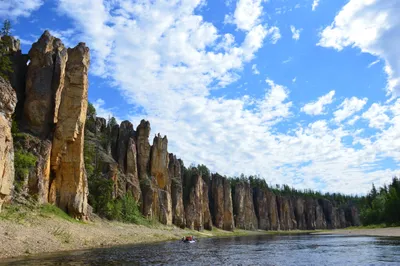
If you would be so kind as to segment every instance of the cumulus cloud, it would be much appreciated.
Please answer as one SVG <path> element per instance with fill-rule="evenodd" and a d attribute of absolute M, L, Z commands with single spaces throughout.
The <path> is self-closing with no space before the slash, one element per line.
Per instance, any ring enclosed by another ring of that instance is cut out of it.
<path fill-rule="evenodd" d="M 331 25 L 325 28 L 321 33 L 321 38 L 318 45 L 325 47 L 330 47 L 340 51 L 345 47 L 358 47 L 362 52 L 371 54 L 380 58 L 385 62 L 385 71 L 387 75 L 387 92 L 395 97 L 399 96 L 400 87 L 400 55 L 397 50 L 400 45 L 400 19 L 398 12 L 400 5 L 400 1 L 384 0 L 380 1 L 370 0 L 350 0 L 341 10 L 337 15 Z"/>
<path fill-rule="evenodd" d="M 333 102 L 333 98 L 335 94 L 335 91 L 333 90 L 328 93 L 318 98 L 318 100 L 313 102 L 308 103 L 301 108 L 301 111 L 309 115 L 320 115 L 324 113 L 325 107 L 327 105 L 332 103 Z"/>
<path fill-rule="evenodd" d="M 298 40 L 300 39 L 300 34 L 302 30 L 303 29 L 296 29 L 295 26 L 291 25 L 290 27 L 292 34 L 292 38 L 297 41 Z"/>
<path fill-rule="evenodd" d="M 350 97 L 352 98 L 347 98 L 339 105 L 339 109 L 333 113 L 334 117 L 334 120 L 338 123 L 339 123 L 351 116 L 362 109 L 367 102 L 367 98 L 360 99 L 356 97 Z"/>
<path fill-rule="evenodd" d="M 226 15 L 225 19 L 225 23 L 231 23 L 236 25 L 238 29 L 242 30 L 247 31 L 251 30 L 252 28 L 260 23 L 260 18 L 262 14 L 263 10 L 262 4 L 263 0 L 238 0 L 237 5 L 236 3 L 236 8 L 233 15 Z"/>
<path fill-rule="evenodd" d="M 369 120 L 369 127 L 373 128 L 382 129 L 385 127 L 386 123 L 388 123 L 390 120 L 389 116 L 385 113 L 388 111 L 388 106 L 377 104 L 379 103 L 373 103 L 367 111 L 362 114 L 362 118 Z"/>
<path fill-rule="evenodd" d="M 313 0 L 312 7 L 312 11 L 315 11 L 317 7 L 319 4 L 319 0 Z"/>
<path fill-rule="evenodd" d="M 3 18 L 7 18 L 16 19 L 19 17 L 28 17 L 32 14 L 31 13 L 37 10 L 42 6 L 43 2 L 42 0 L 7 0 L 3 1 L 0 1 L 0 17 Z"/>
<path fill-rule="evenodd" d="M 212 96 L 212 90 L 228 85 L 238 78 L 245 65 L 250 63 L 267 39 L 278 35 L 279 29 L 261 24 L 261 14 L 248 22 L 236 21 L 245 37 L 237 41 L 232 33 L 222 32 L 195 12 L 203 0 L 175 1 L 127 1 L 117 0 L 105 2 L 100 0 L 59 0 L 59 9 L 75 23 L 75 30 L 91 49 L 93 74 L 111 81 L 133 109 L 139 107 L 145 112 L 129 112 L 122 118 L 137 123 L 144 118 L 151 122 L 152 134 L 160 132 L 169 136 L 169 151 L 182 158 L 186 165 L 193 163 L 203 163 L 211 169 L 230 176 L 243 174 L 259 174 L 267 178 L 268 183 L 285 183 L 301 188 L 319 188 L 313 179 L 317 177 L 327 185 L 325 190 L 349 193 L 360 193 L 370 188 L 370 184 L 375 181 L 376 185 L 390 180 L 397 171 L 373 169 L 379 160 L 388 156 L 400 162 L 400 144 L 395 140 L 400 129 L 399 115 L 396 108 L 387 106 L 389 127 L 381 129 L 378 141 L 365 137 L 357 130 L 347 130 L 344 125 L 333 125 L 326 120 L 321 120 L 291 125 L 294 108 L 290 95 L 290 87 L 286 87 L 271 79 L 266 79 L 265 90 L 257 97 L 248 95 L 232 98 Z M 313 114 L 324 113 L 326 104 L 333 101 L 334 90 L 326 95 L 319 98 L 309 112 Z M 113 112 L 99 99 L 95 105 L 104 117 Z M 341 141 L 345 137 L 352 137 L 362 148 L 350 147 Z M 300 184 L 294 184 L 299 177 L 304 181 Z M 288 130 L 277 130 L 283 124 Z M 362 115 L 365 121 L 370 116 Z"/>

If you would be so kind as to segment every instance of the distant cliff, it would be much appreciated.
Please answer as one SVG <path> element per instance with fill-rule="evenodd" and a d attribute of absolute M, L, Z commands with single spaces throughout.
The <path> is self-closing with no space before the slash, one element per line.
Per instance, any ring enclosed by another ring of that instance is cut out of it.
<path fill-rule="evenodd" d="M 106 217 L 112 217 L 114 211 L 129 213 L 127 199 L 131 197 L 144 217 L 168 225 L 175 225 L 182 228 L 186 227 L 197 230 L 211 230 L 213 226 L 231 231 L 237 228 L 252 230 L 279 230 L 341 228 L 359 224 L 357 209 L 350 203 L 343 204 L 321 198 L 293 195 L 283 195 L 274 192 L 266 186 L 255 185 L 247 179 L 237 182 L 217 174 L 211 174 L 206 167 L 185 167 L 182 161 L 168 151 L 168 140 L 166 136 L 155 135 L 150 145 L 149 139 L 151 131 L 150 122 L 143 120 L 135 127 L 130 121 L 123 121 L 119 124 L 113 119 L 97 117 L 93 106 L 87 103 L 88 89 L 89 49 L 82 42 L 74 48 L 65 48 L 61 41 L 45 31 L 38 41 L 32 45 L 28 55 L 21 54 L 19 47 L 14 47 L 8 56 L 12 59 L 14 72 L 10 77 L 10 81 L 0 80 L 2 89 L 0 111 L 0 125 L 5 133 L 0 138 L 1 169 L 6 173 L 0 180 L 0 204 L 14 196 L 33 197 L 40 203 L 53 203 L 75 218 L 87 219 L 92 211 Z M 15 176 L 13 167 L 14 149 L 18 152 L 18 161 L 28 160 L 28 164 L 16 164 Z M 13 111 L 17 130 L 11 137 Z M 117 203 L 120 198 L 123 206 L 108 204 Z"/>

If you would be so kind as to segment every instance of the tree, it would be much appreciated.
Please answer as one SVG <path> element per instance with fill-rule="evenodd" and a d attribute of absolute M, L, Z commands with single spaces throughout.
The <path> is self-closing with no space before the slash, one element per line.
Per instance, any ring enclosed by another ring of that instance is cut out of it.
<path fill-rule="evenodd" d="M 7 80 L 9 79 L 9 75 L 13 72 L 12 65 L 12 63 L 9 57 L 8 55 L 7 57 L 7 46 L 4 41 L 0 40 L 0 76 Z"/>
<path fill-rule="evenodd" d="M 10 34 L 11 26 L 11 22 L 9 20 L 5 20 L 3 23 L 3 26 L 1 30 L 1 35 L 4 36 L 9 36 Z"/>

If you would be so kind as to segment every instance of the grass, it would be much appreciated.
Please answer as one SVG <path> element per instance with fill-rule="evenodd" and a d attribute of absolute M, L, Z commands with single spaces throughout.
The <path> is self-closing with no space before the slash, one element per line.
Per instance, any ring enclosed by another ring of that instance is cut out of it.
<path fill-rule="evenodd" d="M 399 227 L 400 225 L 400 224 L 390 224 L 382 223 L 380 224 L 376 224 L 361 226 L 354 226 L 345 228 L 343 228 L 348 230 L 361 229 L 375 229 L 382 228 L 395 227 Z"/>
<path fill-rule="evenodd" d="M 52 234 L 56 237 L 61 241 L 64 243 L 70 243 L 72 239 L 72 234 L 64 229 L 60 228 L 62 227 L 56 227 L 52 232 Z"/>
<path fill-rule="evenodd" d="M 48 204 L 43 204 L 45 205 L 41 205 L 38 209 L 38 215 L 45 218 L 50 218 L 54 216 L 61 218 L 70 222 L 81 223 L 85 223 L 83 222 L 75 219 L 71 217 L 66 213 L 62 210 L 54 205 Z"/>

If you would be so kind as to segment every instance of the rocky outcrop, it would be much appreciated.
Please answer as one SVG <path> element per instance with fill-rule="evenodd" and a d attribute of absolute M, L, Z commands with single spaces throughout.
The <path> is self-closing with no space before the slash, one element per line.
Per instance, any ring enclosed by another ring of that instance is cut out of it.
<path fill-rule="evenodd" d="M 96 133 L 105 133 L 107 128 L 107 123 L 105 118 L 100 117 L 96 117 L 95 121 L 95 125 Z"/>
<path fill-rule="evenodd" d="M 119 131 L 117 147 L 117 161 L 120 166 L 120 167 L 125 174 L 126 172 L 126 163 L 127 151 L 130 138 L 134 137 L 135 133 L 131 122 L 125 120 L 120 124 Z"/>
<path fill-rule="evenodd" d="M 17 100 L 16 94 L 9 82 L 0 77 L 0 174 L 0 212 L 4 201 L 9 197 L 13 187 L 14 177 L 14 156 L 13 139 L 11 133 L 12 120 L 11 117 L 13 113 L 16 106 Z"/>
<path fill-rule="evenodd" d="M 84 164 L 83 152 L 84 144 L 84 128 L 86 119 L 88 87 L 89 50 L 84 43 L 81 43 L 73 49 L 68 49 L 68 60 L 65 72 L 65 79 L 62 91 L 60 104 L 56 121 L 57 122 L 53 144 L 51 158 L 51 169 L 54 179 L 51 183 L 50 196 L 50 202 L 54 203 L 73 217 L 85 219 L 87 214 L 87 205 L 88 187 Z"/>
<path fill-rule="evenodd" d="M 24 111 L 23 124 L 25 129 L 37 136 L 44 138 L 48 136 L 53 126 L 58 120 L 58 114 L 61 94 L 64 87 L 64 80 L 66 64 L 68 57 L 67 50 L 59 39 L 55 38 L 46 30 L 38 41 L 34 44 L 29 52 L 30 62 L 27 73 L 26 90 L 26 95 L 24 107 Z"/>
<path fill-rule="evenodd" d="M 134 138 L 130 138 L 128 142 L 127 148 L 126 163 L 126 167 L 127 187 L 127 191 L 131 192 L 136 202 L 141 203 L 141 194 L 139 178 L 137 166 L 137 149 Z"/>
<path fill-rule="evenodd" d="M 327 224 L 323 209 L 323 207 L 319 204 L 318 200 L 315 200 L 315 217 L 316 229 L 325 229 L 327 228 Z"/>
<path fill-rule="evenodd" d="M 305 230 L 307 229 L 306 214 L 305 215 L 306 209 L 306 203 L 304 199 L 302 198 L 293 198 L 292 200 L 292 204 L 294 208 L 294 213 L 295 219 L 297 223 L 297 229 L 301 230 Z"/>
<path fill-rule="evenodd" d="M 359 212 L 357 208 L 353 205 L 351 205 L 347 207 L 345 211 L 345 216 L 347 223 L 346 221 L 346 226 L 360 226 L 361 224 L 359 216 Z"/>
<path fill-rule="evenodd" d="M 212 222 L 210 213 L 209 209 L 208 192 L 208 187 L 200 175 L 196 174 L 198 175 L 193 176 L 193 186 L 190 190 L 188 201 L 185 205 L 186 227 L 191 229 L 200 231 L 204 229 L 211 230 L 212 228 Z"/>
<path fill-rule="evenodd" d="M 233 212 L 233 208 L 231 192 L 231 186 L 229 180 L 217 174 L 212 175 L 211 186 L 211 210 L 213 221 L 214 226 L 224 230 L 233 231 L 234 227 Z"/>
<path fill-rule="evenodd" d="M 171 225 L 172 223 L 172 211 L 171 188 L 171 182 L 169 176 L 168 170 L 169 162 L 168 145 L 168 141 L 167 137 L 161 137 L 159 133 L 153 140 L 153 144 L 151 148 L 150 165 L 150 170 L 151 178 L 155 180 L 158 191 L 159 205 L 159 213 L 154 213 L 160 217 L 160 221 L 164 224 Z"/>
<path fill-rule="evenodd" d="M 169 163 L 168 170 L 169 176 L 171 180 L 171 188 L 172 210 L 172 223 L 177 226 L 181 228 L 185 228 L 185 215 L 183 201 L 182 175 L 181 170 L 181 165 L 179 161 L 174 154 L 169 154 Z"/>
<path fill-rule="evenodd" d="M 262 230 L 269 230 L 271 229 L 271 225 L 269 216 L 269 210 L 270 208 L 268 207 L 270 203 L 267 198 L 268 190 L 265 188 L 258 188 L 258 187 L 253 189 L 255 213 L 258 220 L 258 228 Z"/>
<path fill-rule="evenodd" d="M 291 214 L 292 210 L 291 208 L 289 199 L 286 197 L 281 196 L 277 196 L 277 201 L 278 211 L 280 223 L 280 230 L 289 230 L 293 229 L 292 226 Z"/>
<path fill-rule="evenodd" d="M 258 229 L 258 220 L 255 213 L 253 201 L 253 193 L 249 183 L 245 182 L 240 182 L 235 185 L 234 191 L 233 202 L 234 219 L 235 221 L 235 227 L 238 228 L 248 230 L 254 230 Z"/>
<path fill-rule="evenodd" d="M 153 202 L 156 200 L 153 198 L 158 197 L 158 192 L 154 190 L 156 190 L 149 174 L 150 151 L 151 147 L 148 140 L 151 128 L 150 129 L 150 124 L 148 121 L 142 120 L 138 126 L 136 130 L 137 160 L 138 173 L 139 177 L 140 185 L 142 193 L 142 205 L 141 207 L 142 213 L 145 217 L 150 218 L 153 216 Z"/>

